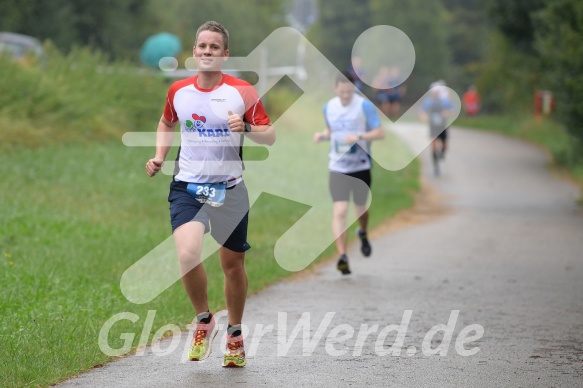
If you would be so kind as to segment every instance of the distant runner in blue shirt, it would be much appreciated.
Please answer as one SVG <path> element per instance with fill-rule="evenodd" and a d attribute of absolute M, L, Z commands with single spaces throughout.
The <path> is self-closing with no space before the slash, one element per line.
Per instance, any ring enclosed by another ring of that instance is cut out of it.
<path fill-rule="evenodd" d="M 447 88 L 443 88 L 444 84 L 437 84 L 435 83 L 431 85 L 431 91 L 429 96 L 423 102 L 419 113 L 423 121 L 429 123 L 432 150 L 432 154 L 434 165 L 434 169 L 435 175 L 439 175 L 440 171 L 438 161 L 444 159 L 447 148 L 447 139 L 448 135 L 447 120 L 453 113 L 454 106 L 447 97 Z"/>
<path fill-rule="evenodd" d="M 334 203 L 332 228 L 336 246 L 339 257 L 337 267 L 342 274 L 350 274 L 348 259 L 346 254 L 347 246 L 346 220 L 351 194 L 360 228 L 358 232 L 361 242 L 361 251 L 364 256 L 370 256 L 372 250 L 367 237 L 368 213 L 366 205 L 371 184 L 371 172 L 370 141 L 383 139 L 385 134 L 381 126 L 381 121 L 373 104 L 362 96 L 355 93 L 355 88 L 351 74 L 345 73 L 338 76 L 335 83 L 335 89 L 336 97 L 327 102 L 324 108 L 324 113 L 326 128 L 323 132 L 319 132 L 314 135 L 314 142 L 329 140 L 331 144 L 329 154 L 329 188 Z"/>

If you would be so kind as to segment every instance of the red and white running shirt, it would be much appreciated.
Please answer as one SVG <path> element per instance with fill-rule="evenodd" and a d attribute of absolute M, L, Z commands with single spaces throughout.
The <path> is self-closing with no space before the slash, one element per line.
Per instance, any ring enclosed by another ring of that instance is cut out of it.
<path fill-rule="evenodd" d="M 231 181 L 228 186 L 238 182 L 243 170 L 241 151 L 244 135 L 230 131 L 227 121 L 229 111 L 239 114 L 244 121 L 252 125 L 268 125 L 270 121 L 256 91 L 248 82 L 223 73 L 222 81 L 213 89 L 201 89 L 197 84 L 198 75 L 173 83 L 169 89 L 163 117 L 172 122 L 180 121 L 181 142 L 174 174 L 174 180 L 195 183 L 211 183 Z"/>

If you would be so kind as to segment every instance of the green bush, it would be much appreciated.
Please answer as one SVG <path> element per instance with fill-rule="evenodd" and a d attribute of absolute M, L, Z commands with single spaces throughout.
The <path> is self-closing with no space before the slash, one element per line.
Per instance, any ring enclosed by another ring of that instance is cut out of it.
<path fill-rule="evenodd" d="M 488 39 L 487 52 L 487 60 L 480 67 L 481 74 L 478 80 L 477 86 L 482 98 L 483 111 L 491 113 L 522 114 L 532 109 L 532 104 L 535 88 L 541 88 L 538 62 L 533 61 L 529 54 L 516 50 L 504 36 L 498 33 L 491 33 Z"/>
<path fill-rule="evenodd" d="M 77 48 L 64 56 L 49 43 L 45 48 L 47 55 L 47 65 L 34 64 L 28 65 L 11 61 L 7 58 L 1 58 L 0 84 L 3 88 L 0 97 L 0 122 L 2 134 L 2 148 L 6 149 L 16 145 L 31 147 L 64 142 L 91 142 L 96 140 L 119 139 L 123 133 L 129 131 L 152 130 L 162 111 L 167 85 L 153 73 L 121 62 L 110 64 L 100 52 Z"/>

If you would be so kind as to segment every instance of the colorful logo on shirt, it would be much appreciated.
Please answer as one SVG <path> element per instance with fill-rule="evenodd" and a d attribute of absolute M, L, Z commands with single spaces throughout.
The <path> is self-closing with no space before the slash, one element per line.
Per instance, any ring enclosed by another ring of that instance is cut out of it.
<path fill-rule="evenodd" d="M 185 124 L 187 132 L 198 132 L 199 136 L 204 137 L 216 137 L 229 136 L 229 128 L 217 128 L 213 129 L 211 128 L 205 129 L 204 126 L 207 120 L 205 116 L 200 116 L 197 114 L 192 114 L 193 121 L 191 120 L 186 120 Z"/>
<path fill-rule="evenodd" d="M 192 117 L 194 121 L 188 120 L 186 120 L 186 125 L 187 131 L 192 132 L 196 130 L 198 130 L 203 129 L 204 125 L 205 122 L 206 124 L 206 117 L 204 116 L 200 116 L 196 114 L 192 114 Z"/>

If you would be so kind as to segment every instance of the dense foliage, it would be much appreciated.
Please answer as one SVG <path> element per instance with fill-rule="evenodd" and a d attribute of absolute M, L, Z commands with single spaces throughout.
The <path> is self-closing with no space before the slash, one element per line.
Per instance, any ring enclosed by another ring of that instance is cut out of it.
<path fill-rule="evenodd" d="M 194 33 L 199 25 L 208 20 L 219 20 L 233 32 L 233 45 L 236 55 L 244 55 L 249 52 L 275 28 L 283 25 L 284 13 L 281 0 L 259 0 L 245 1 L 226 0 L 219 2 L 207 2 L 183 0 L 176 0 L 169 2 L 154 0 L 77 0 L 73 1 L 65 0 L 3 0 L 0 4 L 0 31 L 10 31 L 33 36 L 41 40 L 50 40 L 61 50 L 67 52 L 76 46 L 85 46 L 102 51 L 112 58 L 137 60 L 140 47 L 148 36 L 161 31 L 166 31 L 179 35 L 187 52 L 194 42 Z"/>
<path fill-rule="evenodd" d="M 580 148 L 583 144 L 583 106 L 581 102 L 583 95 L 583 3 L 579 1 L 559 0 L 552 2 L 541 12 L 537 16 L 536 21 L 539 26 L 536 33 L 536 49 L 542 56 L 542 66 L 546 80 L 554 92 L 557 102 L 557 111 L 559 120 L 565 124 L 570 133 L 578 139 Z"/>
<path fill-rule="evenodd" d="M 375 25 L 392 25 L 404 31 L 414 43 L 417 58 L 415 68 L 407 83 L 407 102 L 413 102 L 435 79 L 443 79 L 461 95 L 470 84 L 477 84 L 482 97 L 484 112 L 531 114 L 534 91 L 538 89 L 552 89 L 556 99 L 556 116 L 576 138 L 583 138 L 581 105 L 576 103 L 583 98 L 581 50 L 583 38 L 583 2 L 576 0 L 413 0 L 405 2 L 393 0 L 267 0 L 206 2 L 175 0 L 171 2 L 127 0 L 94 2 L 87 0 L 68 1 L 64 0 L 5 0 L 0 3 L 0 31 L 12 31 L 34 36 L 42 41 L 50 40 L 65 55 L 82 47 L 98 52 L 104 60 L 125 59 L 137 66 L 140 47 L 148 36 L 163 31 L 178 35 L 182 41 L 183 51 L 179 64 L 190 55 L 196 27 L 206 20 L 219 20 L 231 30 L 231 55 L 243 56 L 248 54 L 277 28 L 290 23 L 289 12 L 294 9 L 317 10 L 311 17 L 306 33 L 311 42 L 340 69 L 348 68 L 353 44 L 362 32 Z"/>
<path fill-rule="evenodd" d="M 491 35 L 491 42 L 488 55 L 484 58 L 480 82 L 488 104 L 493 109 L 508 113 L 513 111 L 526 109 L 530 111 L 534 93 L 538 89 L 550 89 L 555 97 L 556 118 L 565 125 L 575 140 L 573 144 L 574 150 L 573 155 L 580 155 L 583 133 L 583 109 L 579 103 L 583 98 L 583 45 L 583 2 L 575 0 L 491 0 L 489 16 L 496 30 Z"/>
<path fill-rule="evenodd" d="M 0 146 L 4 150 L 15 145 L 35 147 L 65 142 L 92 142 L 98 140 L 120 139 L 123 132 L 141 130 L 155 130 L 155 124 L 163 109 L 163 100 L 168 84 L 155 73 L 142 71 L 127 63 L 110 64 L 97 52 L 79 48 L 71 50 L 68 55 L 64 55 L 48 43 L 45 47 L 49 58 L 45 66 L 14 62 L 6 58 L 0 58 L 0 85 L 5 85 L 0 94 L 0 128 L 2 139 Z"/>

